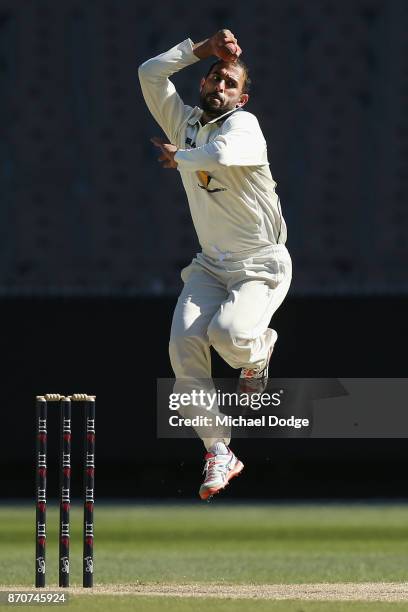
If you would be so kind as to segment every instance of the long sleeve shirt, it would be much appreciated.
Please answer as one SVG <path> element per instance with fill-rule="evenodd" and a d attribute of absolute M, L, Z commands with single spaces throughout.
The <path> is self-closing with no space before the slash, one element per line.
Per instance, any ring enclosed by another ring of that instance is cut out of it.
<path fill-rule="evenodd" d="M 203 253 L 213 257 L 223 257 L 227 254 L 237 255 L 255 252 L 271 245 L 285 243 L 287 234 L 279 199 L 275 191 L 276 184 L 271 175 L 268 162 L 266 142 L 256 117 L 242 109 L 233 109 L 201 126 L 202 109 L 184 104 L 169 76 L 200 60 L 193 52 L 193 43 L 189 38 L 166 52 L 144 62 L 139 68 L 139 77 L 144 98 L 150 111 L 167 136 L 170 142 L 178 147 L 175 157 L 187 196 L 193 221 Z"/>

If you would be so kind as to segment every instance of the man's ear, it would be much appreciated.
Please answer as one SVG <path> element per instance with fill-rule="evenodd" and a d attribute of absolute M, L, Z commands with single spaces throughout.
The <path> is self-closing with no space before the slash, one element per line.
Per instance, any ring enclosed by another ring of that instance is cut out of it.
<path fill-rule="evenodd" d="M 247 94 L 242 94 L 239 101 L 236 105 L 236 107 L 242 107 L 247 103 L 249 99 L 249 95 Z"/>
<path fill-rule="evenodd" d="M 206 79 L 203 77 L 202 76 L 200 83 L 200 92 L 201 92 L 204 85 Z"/>

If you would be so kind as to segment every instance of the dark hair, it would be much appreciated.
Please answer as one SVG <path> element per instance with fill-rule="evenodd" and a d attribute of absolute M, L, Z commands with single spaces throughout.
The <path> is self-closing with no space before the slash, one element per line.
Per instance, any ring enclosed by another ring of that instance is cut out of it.
<path fill-rule="evenodd" d="M 249 73 L 249 68 L 239 57 L 236 62 L 232 62 L 234 66 L 239 66 L 242 68 L 244 75 L 244 80 L 242 88 L 242 93 L 249 93 L 252 82 Z M 205 78 L 209 76 L 215 66 L 219 64 L 228 63 L 221 59 L 219 59 L 212 64 L 209 69 Z"/>

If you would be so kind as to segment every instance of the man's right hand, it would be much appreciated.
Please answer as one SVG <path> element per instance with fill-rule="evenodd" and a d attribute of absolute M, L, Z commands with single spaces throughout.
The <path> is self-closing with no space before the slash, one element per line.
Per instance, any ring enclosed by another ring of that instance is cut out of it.
<path fill-rule="evenodd" d="M 211 47 L 213 50 L 213 54 L 221 59 L 228 61 L 236 61 L 241 53 L 241 49 L 239 48 L 237 39 L 231 31 L 227 29 L 220 30 L 209 39 Z M 237 48 L 236 49 L 235 53 L 230 52 L 227 46 L 230 43 Z"/>
<path fill-rule="evenodd" d="M 194 44 L 193 49 L 194 54 L 201 59 L 205 59 L 213 55 L 219 58 L 232 62 L 236 61 L 241 53 L 241 50 L 238 45 L 237 39 L 231 31 L 227 29 L 222 29 L 215 33 L 212 37 L 201 42 Z M 237 46 L 236 53 L 229 53 L 228 48 L 225 46 L 229 43 Z"/>

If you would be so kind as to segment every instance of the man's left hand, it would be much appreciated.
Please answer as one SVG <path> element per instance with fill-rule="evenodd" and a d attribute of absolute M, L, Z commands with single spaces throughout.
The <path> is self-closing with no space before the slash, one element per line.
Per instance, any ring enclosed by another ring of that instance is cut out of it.
<path fill-rule="evenodd" d="M 161 167 L 168 168 L 177 168 L 178 164 L 174 159 L 175 153 L 179 150 L 176 146 L 165 142 L 162 138 L 154 137 L 150 139 L 152 143 L 160 149 L 161 153 L 157 161 L 163 162 Z"/>

